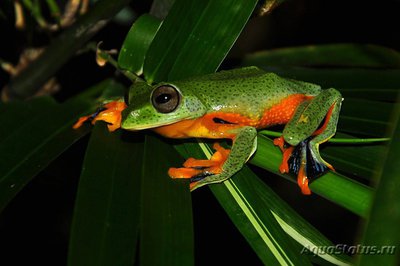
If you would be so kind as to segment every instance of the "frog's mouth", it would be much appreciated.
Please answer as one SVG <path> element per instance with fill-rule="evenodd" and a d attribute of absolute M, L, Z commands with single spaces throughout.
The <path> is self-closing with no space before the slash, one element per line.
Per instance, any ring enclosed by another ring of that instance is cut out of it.
<path fill-rule="evenodd" d="M 167 118 L 160 122 L 153 122 L 153 123 L 149 121 L 148 123 L 142 124 L 137 123 L 123 119 L 121 123 L 121 128 L 130 131 L 138 131 L 142 130 L 151 129 L 162 127 L 174 124 L 184 120 L 188 120 L 189 116 L 185 117 L 181 117 L 179 118 L 173 117 Z"/>
<path fill-rule="evenodd" d="M 172 121 L 174 122 L 166 123 L 159 123 L 143 125 L 130 125 L 132 124 L 125 125 L 125 123 L 122 123 L 121 126 L 122 129 L 130 131 L 138 131 L 143 130 L 156 128 L 173 124 L 179 121 Z"/>

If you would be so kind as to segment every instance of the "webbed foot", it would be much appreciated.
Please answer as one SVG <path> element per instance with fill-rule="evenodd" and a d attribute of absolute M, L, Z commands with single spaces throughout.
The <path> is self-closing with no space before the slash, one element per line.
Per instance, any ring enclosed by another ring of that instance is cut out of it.
<path fill-rule="evenodd" d="M 196 186 L 198 182 L 206 177 L 213 175 L 218 175 L 223 171 L 222 167 L 229 155 L 230 150 L 222 147 L 218 143 L 214 143 L 213 147 L 216 151 L 209 160 L 200 160 L 192 158 L 187 159 L 183 165 L 185 167 L 179 168 L 170 168 L 168 173 L 171 178 L 185 178 L 190 179 L 190 189 L 193 190 Z"/>
<path fill-rule="evenodd" d="M 80 127 L 86 122 L 90 122 L 94 125 L 99 120 L 107 122 L 108 124 L 107 126 L 109 131 L 114 131 L 120 127 L 121 123 L 121 112 L 128 106 L 124 102 L 120 101 L 114 101 L 106 104 L 100 108 L 94 113 L 90 115 L 81 117 L 73 126 L 74 130 Z"/>
<path fill-rule="evenodd" d="M 296 146 L 291 146 L 285 143 L 283 136 L 274 140 L 274 144 L 280 147 L 280 148 L 283 153 L 283 157 L 282 162 L 279 169 L 281 173 L 285 173 L 292 174 L 297 176 L 297 182 L 303 194 L 310 195 L 311 191 L 308 186 L 309 184 L 320 176 L 327 172 L 329 169 L 334 171 L 334 168 L 323 160 L 315 151 L 317 149 L 312 147 L 312 136 L 302 141 Z"/>

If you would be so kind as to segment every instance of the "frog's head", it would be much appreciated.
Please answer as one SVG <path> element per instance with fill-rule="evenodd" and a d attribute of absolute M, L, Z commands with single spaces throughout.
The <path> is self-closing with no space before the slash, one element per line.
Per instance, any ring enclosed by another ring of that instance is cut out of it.
<path fill-rule="evenodd" d="M 123 111 L 121 127 L 127 130 L 140 130 L 154 128 L 167 125 L 187 119 L 196 118 L 202 116 L 205 112 L 206 109 L 199 99 L 193 94 L 191 90 L 183 90 L 170 83 L 163 83 L 153 86 L 151 86 L 143 82 L 137 86 L 131 87 L 129 98 L 129 106 Z"/>

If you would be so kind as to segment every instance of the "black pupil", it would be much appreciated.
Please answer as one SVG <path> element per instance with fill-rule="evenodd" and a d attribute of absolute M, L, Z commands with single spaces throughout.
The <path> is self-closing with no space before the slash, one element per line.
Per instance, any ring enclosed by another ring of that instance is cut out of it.
<path fill-rule="evenodd" d="M 169 94 L 162 94 L 156 97 L 156 102 L 160 104 L 163 104 L 168 102 L 173 97 Z"/>

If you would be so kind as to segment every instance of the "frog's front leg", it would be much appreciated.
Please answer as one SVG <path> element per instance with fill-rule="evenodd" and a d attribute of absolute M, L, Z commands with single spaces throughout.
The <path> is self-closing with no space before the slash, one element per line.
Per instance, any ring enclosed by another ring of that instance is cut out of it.
<path fill-rule="evenodd" d="M 329 169 L 333 170 L 333 167 L 322 159 L 319 152 L 319 145 L 328 140 L 335 134 L 342 100 L 341 94 L 336 89 L 328 89 L 323 91 L 312 99 L 304 102 L 300 104 L 292 118 L 285 127 L 283 132 L 283 136 L 274 140 L 274 144 L 279 146 L 283 153 L 283 158 L 280 170 L 283 173 L 291 173 L 297 175 L 297 180 L 303 194 L 311 194 L 308 184 L 324 173 Z"/>
<path fill-rule="evenodd" d="M 90 122 L 94 125 L 98 121 L 104 121 L 108 124 L 107 126 L 109 131 L 114 131 L 120 127 L 121 123 L 121 113 L 127 106 L 122 99 L 121 101 L 115 101 L 109 102 L 105 104 L 101 107 L 94 113 L 90 115 L 82 117 L 73 125 L 73 128 L 76 129 L 82 126 L 86 122 Z"/>
<path fill-rule="evenodd" d="M 239 171 L 242 167 L 255 151 L 257 146 L 257 133 L 255 128 L 251 127 L 241 127 L 228 131 L 235 136 L 231 139 L 233 141 L 231 150 L 225 149 L 216 143 L 213 147 L 217 150 L 209 160 L 197 160 L 190 157 L 184 164 L 184 168 L 170 168 L 168 173 L 173 178 L 190 178 L 191 183 L 190 188 L 192 191 L 204 185 L 223 182 Z"/>

